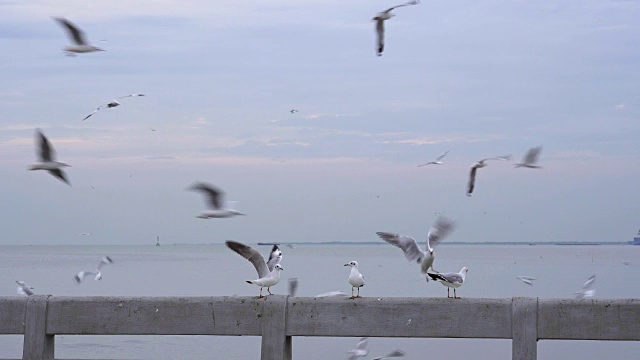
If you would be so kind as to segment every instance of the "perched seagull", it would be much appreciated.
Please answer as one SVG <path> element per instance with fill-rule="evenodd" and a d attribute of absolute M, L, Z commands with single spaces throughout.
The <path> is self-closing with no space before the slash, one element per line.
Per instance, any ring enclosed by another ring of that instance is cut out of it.
<path fill-rule="evenodd" d="M 290 112 L 290 114 L 293 114 L 300 111 L 296 109 L 292 109 L 288 112 Z"/>
<path fill-rule="evenodd" d="M 81 271 L 74 275 L 73 280 L 79 285 L 83 281 L 86 276 L 94 276 L 94 280 L 101 280 L 102 278 L 101 270 L 103 266 L 115 263 L 109 256 L 104 256 L 100 261 L 95 272 L 87 271 Z"/>
<path fill-rule="evenodd" d="M 62 169 L 64 167 L 71 167 L 67 163 L 56 161 L 55 151 L 45 135 L 41 131 L 40 129 L 36 129 L 36 148 L 41 162 L 31 165 L 30 170 L 46 170 L 51 174 L 69 185 L 71 185 Z"/>
<path fill-rule="evenodd" d="M 16 281 L 16 282 L 18 285 L 17 289 L 17 293 L 21 295 L 25 295 L 29 296 L 34 294 L 33 289 L 34 291 L 34 288 L 30 286 L 29 286 L 23 281 Z"/>
<path fill-rule="evenodd" d="M 232 209 L 224 206 L 223 197 L 224 193 L 219 189 L 209 184 L 203 183 L 195 183 L 187 189 L 189 190 L 200 191 L 206 196 L 206 200 L 211 210 L 206 210 L 196 217 L 203 219 L 212 218 L 225 218 L 240 215 L 247 215 Z"/>
<path fill-rule="evenodd" d="M 298 287 L 299 283 L 297 278 L 290 278 L 289 281 L 289 287 L 288 292 L 290 297 L 295 297 Z"/>
<path fill-rule="evenodd" d="M 282 253 L 278 246 L 274 245 L 270 254 L 269 260 L 266 262 L 261 254 L 256 250 L 251 247 L 235 241 L 226 241 L 226 246 L 251 262 L 257 271 L 259 278 L 256 280 L 246 280 L 247 283 L 260 286 L 260 293 L 259 298 L 263 298 L 262 291 L 263 287 L 267 287 L 269 294 L 273 295 L 270 291 L 270 287 L 276 285 L 280 279 L 280 271 L 284 269 L 280 265 L 282 258 Z"/>
<path fill-rule="evenodd" d="M 368 341 L 368 338 L 364 337 L 366 338 L 361 338 L 361 340 L 357 343 L 356 348 L 349 351 L 347 353 L 349 356 L 348 360 L 354 360 L 361 357 L 365 357 L 368 355 L 369 351 L 366 349 Z"/>
<path fill-rule="evenodd" d="M 71 22 L 64 18 L 58 17 L 52 18 L 57 21 L 61 25 L 65 28 L 70 38 L 76 45 L 67 46 L 63 49 L 68 55 L 73 56 L 78 53 L 86 53 L 100 51 L 104 51 L 104 50 L 95 46 L 88 44 L 85 38 L 84 32 Z"/>
<path fill-rule="evenodd" d="M 132 94 L 119 97 L 106 104 L 102 105 L 101 105 L 95 110 L 91 113 L 82 119 L 82 121 L 86 120 L 87 119 L 99 111 L 103 109 L 107 109 L 116 107 L 122 105 L 116 100 L 131 97 L 142 97 L 146 95 L 139 93 L 136 94 Z M 152 129 L 152 131 L 156 131 L 154 130 Z"/>
<path fill-rule="evenodd" d="M 482 168 L 487 166 L 486 161 L 491 160 L 502 160 L 506 161 L 511 159 L 511 155 L 505 155 L 507 156 L 502 156 L 490 158 L 483 159 L 473 164 L 472 164 L 470 172 L 468 184 L 467 189 L 467 196 L 471 196 L 474 189 L 475 183 L 476 173 L 478 168 Z"/>
<path fill-rule="evenodd" d="M 394 6 L 380 13 L 371 20 L 376 21 L 376 27 L 378 44 L 377 51 L 377 56 L 381 56 L 384 49 L 384 21 L 390 19 L 396 15 L 390 12 L 397 8 L 407 6 L 420 4 L 418 0 L 413 0 L 406 3 Z"/>
<path fill-rule="evenodd" d="M 380 232 L 375 233 L 383 240 L 401 249 L 408 261 L 412 262 L 414 261 L 420 264 L 422 274 L 426 275 L 430 267 L 434 272 L 433 263 L 435 258 L 434 253 L 434 247 L 451 234 L 455 227 L 453 221 L 441 216 L 436 221 L 429 231 L 427 238 L 427 250 L 426 252 L 421 249 L 416 240 L 411 237 L 401 235 L 392 233 Z"/>
<path fill-rule="evenodd" d="M 539 156 L 542 150 L 542 146 L 540 146 L 529 149 L 523 158 L 521 163 L 513 164 L 516 168 L 520 167 L 535 168 L 541 168 L 541 166 L 535 165 L 538 161 Z"/>
<path fill-rule="evenodd" d="M 358 261 L 351 261 L 343 266 L 350 266 L 351 268 L 350 274 L 348 280 L 352 288 L 352 294 L 351 299 L 354 299 L 356 297 L 360 297 L 359 293 L 361 287 L 365 285 L 364 277 L 358 270 Z M 357 296 L 354 296 L 353 291 L 354 288 L 357 288 L 358 290 Z"/>
<path fill-rule="evenodd" d="M 381 360 L 399 357 L 403 357 L 407 354 L 405 352 L 399 349 L 397 349 L 381 357 L 377 357 L 372 360 Z"/>
<path fill-rule="evenodd" d="M 423 164 L 418 165 L 418 167 L 421 167 L 426 166 L 432 164 L 439 165 L 443 164 L 441 160 L 448 154 L 450 150 L 448 150 L 444 152 L 444 153 L 437 157 L 435 161 L 431 161 Z"/>
<path fill-rule="evenodd" d="M 596 275 L 592 275 L 584 284 L 582 288 L 582 289 L 577 292 L 574 293 L 576 297 L 576 299 L 582 299 L 592 297 L 596 296 L 595 295 L 595 289 L 593 288 L 594 282 L 595 284 Z"/>
<path fill-rule="evenodd" d="M 427 273 L 432 279 L 440 282 L 448 288 L 448 298 L 450 298 L 450 288 L 454 288 L 454 298 L 459 298 L 456 293 L 456 289 L 461 286 L 462 286 L 465 280 L 466 274 L 468 271 L 468 267 L 464 267 L 457 273 Z"/>
<path fill-rule="evenodd" d="M 525 276 L 518 276 L 517 279 L 528 285 L 533 286 L 533 281 L 537 279 L 536 278 Z"/>
<path fill-rule="evenodd" d="M 315 296 L 316 298 L 327 297 L 334 297 L 343 296 L 347 296 L 347 294 L 342 291 L 329 291 L 331 292 L 327 292 L 319 294 Z"/>

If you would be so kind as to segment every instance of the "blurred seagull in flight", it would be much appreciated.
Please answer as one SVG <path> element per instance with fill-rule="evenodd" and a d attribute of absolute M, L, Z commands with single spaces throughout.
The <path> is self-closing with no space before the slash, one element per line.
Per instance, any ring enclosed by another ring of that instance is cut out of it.
<path fill-rule="evenodd" d="M 403 4 L 397 5 L 377 14 L 372 20 L 376 22 L 376 28 L 378 44 L 377 49 L 377 56 L 381 56 L 384 49 L 384 33 L 385 31 L 383 22 L 395 16 L 391 11 L 397 8 L 407 6 L 420 4 L 418 0 L 413 0 Z"/>
<path fill-rule="evenodd" d="M 290 112 L 290 114 L 293 114 L 300 111 L 296 109 L 292 109 L 288 112 Z"/>
<path fill-rule="evenodd" d="M 349 351 L 347 353 L 349 356 L 348 360 L 354 360 L 361 357 L 365 357 L 368 355 L 369 351 L 366 349 L 368 341 L 368 338 L 364 337 L 366 338 L 361 338 L 361 340 L 357 343 L 356 348 Z"/>
<path fill-rule="evenodd" d="M 394 358 L 399 357 L 403 357 L 407 354 L 405 352 L 399 349 L 397 349 L 381 357 L 377 357 L 372 360 L 382 360 Z"/>
<path fill-rule="evenodd" d="M 352 287 L 352 294 L 351 299 L 358 297 L 360 297 L 359 293 L 361 287 L 365 285 L 364 276 L 359 272 L 358 267 L 358 261 L 351 261 L 343 266 L 350 266 L 351 268 L 350 274 L 348 278 L 349 283 Z M 357 288 L 357 296 L 354 296 L 353 291 L 354 288 Z"/>
<path fill-rule="evenodd" d="M 596 275 L 592 275 L 584 284 L 582 288 L 582 289 L 577 292 L 573 293 L 576 297 L 576 299 L 582 299 L 592 297 L 596 296 L 595 295 L 595 289 L 593 288 L 594 282 L 595 284 Z"/>
<path fill-rule="evenodd" d="M 540 168 L 542 167 L 535 164 L 539 161 L 538 160 L 539 156 L 542 150 L 542 146 L 540 146 L 529 149 L 523 158 L 521 163 L 517 163 L 513 165 L 517 168 L 519 167 L 534 168 Z"/>
<path fill-rule="evenodd" d="M 34 288 L 30 286 L 29 286 L 23 281 L 16 281 L 16 282 L 18 285 L 17 289 L 16 289 L 18 294 L 22 295 L 26 295 L 29 296 L 34 294 L 33 289 L 34 291 Z"/>
<path fill-rule="evenodd" d="M 329 291 L 331 292 L 326 292 L 316 295 L 315 297 L 319 298 L 326 297 L 341 297 L 348 296 L 347 294 L 342 291 Z"/>
<path fill-rule="evenodd" d="M 104 50 L 95 46 L 91 45 L 87 42 L 85 37 L 84 32 L 75 25 L 66 19 L 61 17 L 54 17 L 53 19 L 57 21 L 66 30 L 69 37 L 71 41 L 75 43 L 74 45 L 66 46 L 63 50 L 70 56 L 74 56 L 79 53 L 86 53 L 100 51 L 104 51 Z"/>
<path fill-rule="evenodd" d="M 517 279 L 528 285 L 533 286 L 533 281 L 537 279 L 532 277 L 526 276 L 518 276 Z"/>
<path fill-rule="evenodd" d="M 206 183 L 195 183 L 187 189 L 202 192 L 206 198 L 206 201 L 210 208 L 210 210 L 206 210 L 196 217 L 204 219 L 215 218 L 225 218 L 240 215 L 247 215 L 237 211 L 229 207 L 225 207 L 223 200 L 224 193 L 218 188 Z"/>
<path fill-rule="evenodd" d="M 47 138 L 40 129 L 37 129 L 35 134 L 36 140 L 36 150 L 40 158 L 40 162 L 30 166 L 29 170 L 45 170 L 57 178 L 70 185 L 70 184 L 62 168 L 65 167 L 71 167 L 67 163 L 61 162 L 55 160 L 56 156 L 54 149 Z"/>
<path fill-rule="evenodd" d="M 437 165 L 441 165 L 442 163 L 442 161 L 441 160 L 448 154 L 450 150 L 448 150 L 444 152 L 444 153 L 437 157 L 435 161 L 431 161 L 423 164 L 418 165 L 418 167 L 421 167 L 426 166 L 432 164 Z"/>
<path fill-rule="evenodd" d="M 131 97 L 142 97 L 146 95 L 142 94 L 138 93 L 139 94 L 132 94 L 119 97 L 108 103 L 100 106 L 95 110 L 84 118 L 81 120 L 83 121 L 87 119 L 99 111 L 103 109 L 107 109 L 119 106 L 122 104 L 116 100 Z"/>
<path fill-rule="evenodd" d="M 299 282 L 297 278 L 289 278 L 289 282 L 288 293 L 290 297 L 295 297 L 296 293 L 298 288 Z"/>
<path fill-rule="evenodd" d="M 280 265 L 282 258 L 282 253 L 277 245 L 273 245 L 268 261 L 266 263 L 263 257 L 258 251 L 251 247 L 235 241 L 226 241 L 226 246 L 252 263 L 258 274 L 258 279 L 254 280 L 246 280 L 247 283 L 260 286 L 260 293 L 259 298 L 263 298 L 262 291 L 263 287 L 267 287 L 267 290 L 270 295 L 274 295 L 270 291 L 270 287 L 276 285 L 280 279 L 280 271 L 284 269 Z"/>
<path fill-rule="evenodd" d="M 468 269 L 467 267 L 463 267 L 457 274 L 452 272 L 448 273 L 427 273 L 432 279 L 440 282 L 448 288 L 448 298 L 450 298 L 450 288 L 454 289 L 454 298 L 458 298 L 456 292 L 457 288 L 463 285 Z"/>
<path fill-rule="evenodd" d="M 449 236 L 455 228 L 454 222 L 444 216 L 439 216 L 436 221 L 428 232 L 426 244 L 428 248 L 426 252 L 421 249 L 416 240 L 411 237 L 392 233 L 380 232 L 376 233 L 381 239 L 401 249 L 409 262 L 416 262 L 420 264 L 422 274 L 426 275 L 429 269 L 436 271 L 433 267 L 433 263 L 435 258 L 434 253 L 434 247 Z M 426 277 L 427 282 L 430 279 Z"/>
<path fill-rule="evenodd" d="M 108 256 L 104 256 L 100 261 L 95 272 L 89 271 L 81 271 L 74 275 L 73 280 L 79 285 L 83 281 L 85 277 L 89 276 L 93 276 L 95 280 L 101 280 L 102 278 L 101 270 L 104 266 L 109 264 L 113 264 L 115 262 Z"/>
<path fill-rule="evenodd" d="M 490 158 L 483 159 L 473 164 L 472 165 L 470 171 L 467 189 L 467 196 L 471 196 L 475 186 L 476 173 L 478 168 L 482 168 L 487 166 L 486 161 L 491 160 L 502 160 L 504 161 L 511 160 L 511 155 L 505 155 L 507 156 L 502 156 Z"/>

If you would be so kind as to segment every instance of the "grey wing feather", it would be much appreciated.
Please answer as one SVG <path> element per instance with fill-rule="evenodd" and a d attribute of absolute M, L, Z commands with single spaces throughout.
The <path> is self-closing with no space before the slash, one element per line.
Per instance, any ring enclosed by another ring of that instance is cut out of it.
<path fill-rule="evenodd" d="M 356 348 L 356 349 L 360 350 L 364 350 L 366 347 L 368 342 L 368 338 L 363 338 L 357 343 Z"/>
<path fill-rule="evenodd" d="M 106 256 L 102 258 L 98 265 L 97 269 L 100 270 L 101 270 L 104 265 L 106 265 L 114 263 L 114 261 L 108 256 Z"/>
<path fill-rule="evenodd" d="M 66 177 L 65 173 L 60 169 L 51 169 L 53 170 L 48 170 L 48 171 L 50 174 L 66 183 L 66 184 L 71 185 L 69 181 Z"/>
<path fill-rule="evenodd" d="M 54 160 L 55 156 L 55 151 L 48 140 L 46 136 L 38 129 L 36 131 L 36 135 L 38 140 L 39 146 L 39 154 L 40 158 L 43 162 L 50 161 Z"/>
<path fill-rule="evenodd" d="M 403 252 L 407 260 L 412 261 L 421 262 L 424 257 L 426 256 L 426 252 L 421 249 L 415 239 L 410 237 L 392 233 L 382 232 L 375 232 L 379 237 L 385 241 L 395 246 L 400 248 Z"/>
<path fill-rule="evenodd" d="M 79 284 L 83 281 L 85 277 L 91 275 L 91 276 L 95 276 L 97 274 L 92 272 L 86 271 L 80 271 L 82 272 L 78 272 L 73 278 L 76 283 Z"/>
<path fill-rule="evenodd" d="M 130 97 L 140 97 L 145 96 L 145 94 L 137 93 L 136 94 L 132 94 L 119 97 L 116 99 L 120 99 Z"/>
<path fill-rule="evenodd" d="M 290 278 L 289 281 L 289 296 L 294 297 L 297 291 L 298 285 L 299 283 L 297 278 Z"/>
<path fill-rule="evenodd" d="M 397 5 L 393 7 L 389 8 L 383 12 L 389 12 L 397 8 L 406 6 L 415 5 L 419 4 L 420 2 L 417 0 L 413 0 L 408 2 L 407 2 L 403 4 Z"/>
<path fill-rule="evenodd" d="M 379 360 L 396 357 L 403 357 L 407 354 L 405 352 L 399 349 L 397 349 L 389 353 L 384 356 L 375 358 L 372 360 Z"/>
<path fill-rule="evenodd" d="M 380 57 L 384 49 L 384 21 L 380 19 L 378 21 L 377 19 L 376 27 L 378 44 L 377 53 Z"/>
<path fill-rule="evenodd" d="M 450 150 L 448 150 L 436 158 L 436 161 L 440 161 L 441 160 L 448 154 Z"/>
<path fill-rule="evenodd" d="M 260 279 L 270 274 L 269 270 L 262 255 L 256 250 L 251 247 L 238 242 L 232 241 L 225 241 L 226 245 L 232 250 L 251 262 L 255 268 Z"/>
<path fill-rule="evenodd" d="M 208 205 L 214 209 L 220 209 L 222 204 L 222 200 L 223 192 L 219 189 L 211 185 L 203 183 L 197 183 L 193 185 L 188 189 L 203 192 L 207 198 L 206 201 Z"/>
<path fill-rule="evenodd" d="M 594 275 L 592 275 L 584 284 L 582 289 L 584 290 L 588 290 L 592 287 L 595 282 L 596 276 Z"/>
<path fill-rule="evenodd" d="M 277 245 L 273 245 L 273 247 L 269 257 L 269 260 L 267 262 L 267 266 L 270 272 L 274 270 L 272 269 L 276 266 L 275 265 L 280 263 L 283 257 L 281 251 Z"/>
<path fill-rule="evenodd" d="M 467 188 L 467 195 L 470 196 L 474 189 L 475 185 L 475 181 L 477 169 L 477 167 L 473 166 L 472 166 L 470 171 L 468 183 Z"/>
<path fill-rule="evenodd" d="M 443 273 L 433 274 L 429 274 L 434 280 L 438 279 L 443 280 L 452 284 L 454 284 L 459 283 L 459 284 L 463 283 L 463 279 L 461 275 L 458 273 Z"/>
<path fill-rule="evenodd" d="M 449 219 L 445 217 L 439 217 L 436 222 L 431 228 L 428 234 L 427 239 L 427 247 L 430 248 L 439 244 L 439 242 L 443 240 L 449 236 L 453 231 L 455 227 L 454 222 Z"/>
<path fill-rule="evenodd" d="M 79 45 L 85 45 L 86 41 L 84 38 L 84 34 L 82 30 L 81 30 L 71 22 L 64 18 L 53 18 L 66 28 L 70 36 L 75 43 Z"/>
<path fill-rule="evenodd" d="M 533 164 L 537 162 L 539 157 L 539 155 L 542 149 L 543 148 L 539 146 L 534 148 L 528 150 L 528 151 L 525 155 L 523 161 L 523 163 L 529 164 Z"/>

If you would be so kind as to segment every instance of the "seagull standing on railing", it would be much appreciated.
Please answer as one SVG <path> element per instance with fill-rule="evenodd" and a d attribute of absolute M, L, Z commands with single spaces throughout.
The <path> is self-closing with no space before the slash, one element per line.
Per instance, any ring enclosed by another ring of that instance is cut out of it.
<path fill-rule="evenodd" d="M 280 265 L 282 258 L 282 253 L 278 246 L 274 244 L 270 255 L 269 259 L 266 263 L 263 257 L 258 251 L 251 247 L 235 241 L 226 241 L 226 246 L 252 263 L 258 274 L 259 278 L 255 280 L 246 280 L 247 283 L 260 286 L 260 293 L 259 298 L 263 298 L 262 291 L 263 287 L 267 287 L 267 290 L 270 295 L 274 295 L 270 291 L 270 287 L 276 285 L 280 279 L 280 271 L 284 269 Z"/>
<path fill-rule="evenodd" d="M 457 288 L 463 285 L 468 269 L 467 267 L 463 267 L 457 274 L 452 272 L 448 273 L 427 273 L 432 279 L 440 282 L 448 288 L 448 298 L 450 298 L 450 288 L 454 288 L 454 298 L 458 298 L 456 292 Z"/>
<path fill-rule="evenodd" d="M 64 18 L 58 17 L 52 18 L 57 21 L 60 25 L 64 27 L 69 37 L 75 45 L 66 46 L 63 50 L 68 54 L 66 55 L 74 56 L 79 53 L 86 53 L 100 51 L 104 51 L 104 50 L 95 46 L 91 45 L 87 42 L 85 37 L 84 32 L 71 22 Z"/>
<path fill-rule="evenodd" d="M 71 166 L 66 163 L 55 160 L 56 156 L 54 149 L 47 138 L 40 129 L 37 129 L 35 134 L 36 138 L 36 150 L 39 156 L 40 162 L 30 166 L 29 170 L 45 170 L 57 178 L 70 185 L 70 184 L 62 168 Z"/>
<path fill-rule="evenodd" d="M 352 294 L 351 299 L 353 299 L 360 296 L 359 292 L 361 287 L 365 285 L 364 276 L 359 272 L 358 267 L 358 261 L 351 261 L 343 266 L 350 266 L 351 268 L 350 274 L 348 280 L 352 288 Z M 357 288 L 357 296 L 354 297 L 354 288 Z"/>
<path fill-rule="evenodd" d="M 204 211 L 196 217 L 204 219 L 213 218 L 225 218 L 240 215 L 247 215 L 225 206 L 227 205 L 223 201 L 224 192 L 218 188 L 206 183 L 196 183 L 189 187 L 188 190 L 198 191 L 204 194 L 207 203 L 211 209 Z"/>
<path fill-rule="evenodd" d="M 102 278 L 101 270 L 104 266 L 109 264 L 113 264 L 115 262 L 108 256 L 104 256 L 100 261 L 95 272 L 87 271 L 81 271 L 74 275 L 73 280 L 79 285 L 83 281 L 85 277 L 90 276 L 94 276 L 94 280 L 101 280 Z"/>

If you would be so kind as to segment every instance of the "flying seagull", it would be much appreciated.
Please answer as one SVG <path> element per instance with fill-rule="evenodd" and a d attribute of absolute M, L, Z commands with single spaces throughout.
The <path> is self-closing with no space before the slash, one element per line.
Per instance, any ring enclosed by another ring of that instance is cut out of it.
<path fill-rule="evenodd" d="M 592 275 L 584 284 L 582 288 L 582 289 L 577 292 L 574 293 L 577 299 L 582 299 L 592 297 L 596 296 L 595 295 L 595 289 L 593 288 L 594 282 L 595 284 L 596 275 Z"/>
<path fill-rule="evenodd" d="M 295 297 L 296 293 L 298 288 L 299 282 L 297 278 L 289 278 L 289 282 L 288 293 L 290 297 Z"/>
<path fill-rule="evenodd" d="M 537 279 L 532 277 L 526 276 L 518 276 L 517 279 L 528 285 L 533 286 L 533 281 Z"/>
<path fill-rule="evenodd" d="M 23 281 L 16 281 L 16 282 L 18 285 L 17 289 L 16 289 L 18 294 L 22 295 L 26 295 L 29 296 L 34 294 L 33 289 L 34 291 L 34 288 L 28 285 Z"/>
<path fill-rule="evenodd" d="M 95 272 L 89 271 L 81 271 L 74 275 L 73 280 L 79 285 L 83 281 L 85 277 L 90 276 L 94 276 L 94 280 L 101 280 L 102 278 L 101 270 L 104 266 L 109 264 L 113 264 L 115 262 L 108 256 L 104 256 L 100 261 Z"/>
<path fill-rule="evenodd" d="M 472 165 L 470 171 L 467 189 L 467 196 L 471 196 L 475 186 L 475 182 L 476 174 L 478 168 L 482 168 L 487 166 L 486 161 L 491 160 L 502 160 L 504 161 L 511 160 L 511 155 L 505 155 L 507 156 L 502 156 L 490 158 L 483 159 L 473 164 Z"/>
<path fill-rule="evenodd" d="M 521 163 L 513 164 L 516 168 L 520 167 L 533 168 L 540 168 L 542 167 L 535 164 L 539 161 L 538 160 L 539 156 L 542 150 L 542 146 L 540 146 L 529 149 L 523 158 Z"/>
<path fill-rule="evenodd" d="M 36 145 L 36 151 L 39 156 L 40 162 L 30 166 L 29 170 L 45 170 L 57 178 L 70 185 L 70 184 L 62 168 L 65 167 L 71 167 L 67 163 L 61 162 L 55 160 L 56 156 L 55 151 L 53 147 L 47 138 L 40 129 L 36 129 L 35 137 Z"/>
<path fill-rule="evenodd" d="M 436 221 L 429 231 L 426 242 L 427 248 L 426 252 L 421 249 L 416 240 L 410 237 L 397 234 L 384 232 L 377 232 L 376 234 L 385 241 L 401 249 L 408 261 L 412 262 L 414 261 L 420 264 L 422 274 L 426 275 L 430 267 L 434 272 L 433 263 L 435 258 L 434 253 L 434 247 L 451 234 L 455 227 L 453 221 L 441 216 Z M 426 277 L 427 281 L 430 278 Z"/>
<path fill-rule="evenodd" d="M 54 17 L 53 19 L 57 21 L 60 25 L 64 27 L 67 32 L 70 39 L 75 45 L 66 46 L 63 50 L 69 55 L 73 56 L 78 53 L 86 53 L 100 51 L 104 51 L 104 50 L 95 46 L 91 45 L 87 42 L 85 37 L 84 32 L 75 25 L 66 19 L 61 17 Z"/>
<path fill-rule="evenodd" d="M 267 287 L 269 294 L 273 295 L 270 291 L 270 287 L 276 285 L 280 279 L 280 271 L 284 269 L 280 265 L 282 258 L 282 253 L 277 245 L 273 245 L 269 259 L 266 263 L 263 257 L 258 251 L 251 247 L 235 241 L 226 241 L 226 246 L 252 263 L 258 274 L 258 279 L 254 280 L 246 280 L 247 283 L 260 286 L 260 293 L 259 298 L 263 298 L 262 291 L 263 287 Z"/>
<path fill-rule="evenodd" d="M 464 267 L 457 273 L 452 272 L 448 273 L 427 273 L 432 279 L 440 282 L 448 288 L 448 298 L 450 298 L 450 288 L 454 288 L 454 298 L 459 298 L 456 293 L 456 289 L 461 286 L 462 286 L 465 280 L 466 274 L 468 271 L 468 267 Z"/>
<path fill-rule="evenodd" d="M 315 297 L 319 298 L 326 297 L 339 297 L 348 296 L 347 294 L 342 291 L 328 291 L 330 292 L 326 292 L 316 295 Z"/>
<path fill-rule="evenodd" d="M 189 187 L 188 190 L 198 191 L 204 194 L 206 198 L 206 201 L 210 208 L 210 210 L 206 210 L 196 217 L 203 219 L 214 218 L 225 218 L 240 215 L 247 215 L 227 207 L 223 202 L 224 193 L 218 188 L 209 184 L 200 182 L 202 183 L 196 183 Z"/>
<path fill-rule="evenodd" d="M 290 114 L 293 114 L 300 111 L 296 109 L 292 109 L 288 112 L 290 112 Z"/>
<path fill-rule="evenodd" d="M 99 111 L 103 109 L 107 109 L 116 107 L 122 105 L 116 100 L 131 97 L 142 97 L 146 95 L 139 93 L 135 93 L 137 94 L 132 94 L 119 97 L 106 104 L 102 105 L 101 105 L 95 110 L 91 113 L 82 119 L 82 121 L 84 121 Z"/>
<path fill-rule="evenodd" d="M 368 355 L 369 351 L 366 349 L 368 341 L 368 338 L 364 337 L 366 338 L 361 338 L 361 340 L 357 343 L 356 348 L 349 351 L 346 353 L 351 356 L 349 356 L 348 360 L 354 360 L 361 357 L 365 357 Z"/>
<path fill-rule="evenodd" d="M 359 272 L 358 267 L 358 261 L 351 261 L 343 266 L 350 266 L 351 268 L 350 274 L 348 280 L 352 288 L 352 294 L 351 299 L 353 299 L 360 296 L 359 292 L 361 287 L 365 285 L 364 276 Z M 357 296 L 354 296 L 353 291 L 354 287 L 358 289 Z"/>
<path fill-rule="evenodd" d="M 432 161 L 418 165 L 418 167 L 421 167 L 426 166 L 432 164 L 437 165 L 441 165 L 442 163 L 442 161 L 441 160 L 448 154 L 450 150 L 448 150 L 444 152 L 444 153 L 437 157 L 435 161 Z"/>
<path fill-rule="evenodd" d="M 390 12 L 397 8 L 407 6 L 420 4 L 418 0 L 413 0 L 406 3 L 394 6 L 380 13 L 371 20 L 376 21 L 376 28 L 378 44 L 377 51 L 377 56 L 381 56 L 384 49 L 384 21 L 389 19 L 396 15 Z"/>
<path fill-rule="evenodd" d="M 399 349 L 397 349 L 381 357 L 377 357 L 372 360 L 381 360 L 399 357 L 404 357 L 406 354 L 403 350 Z"/>

